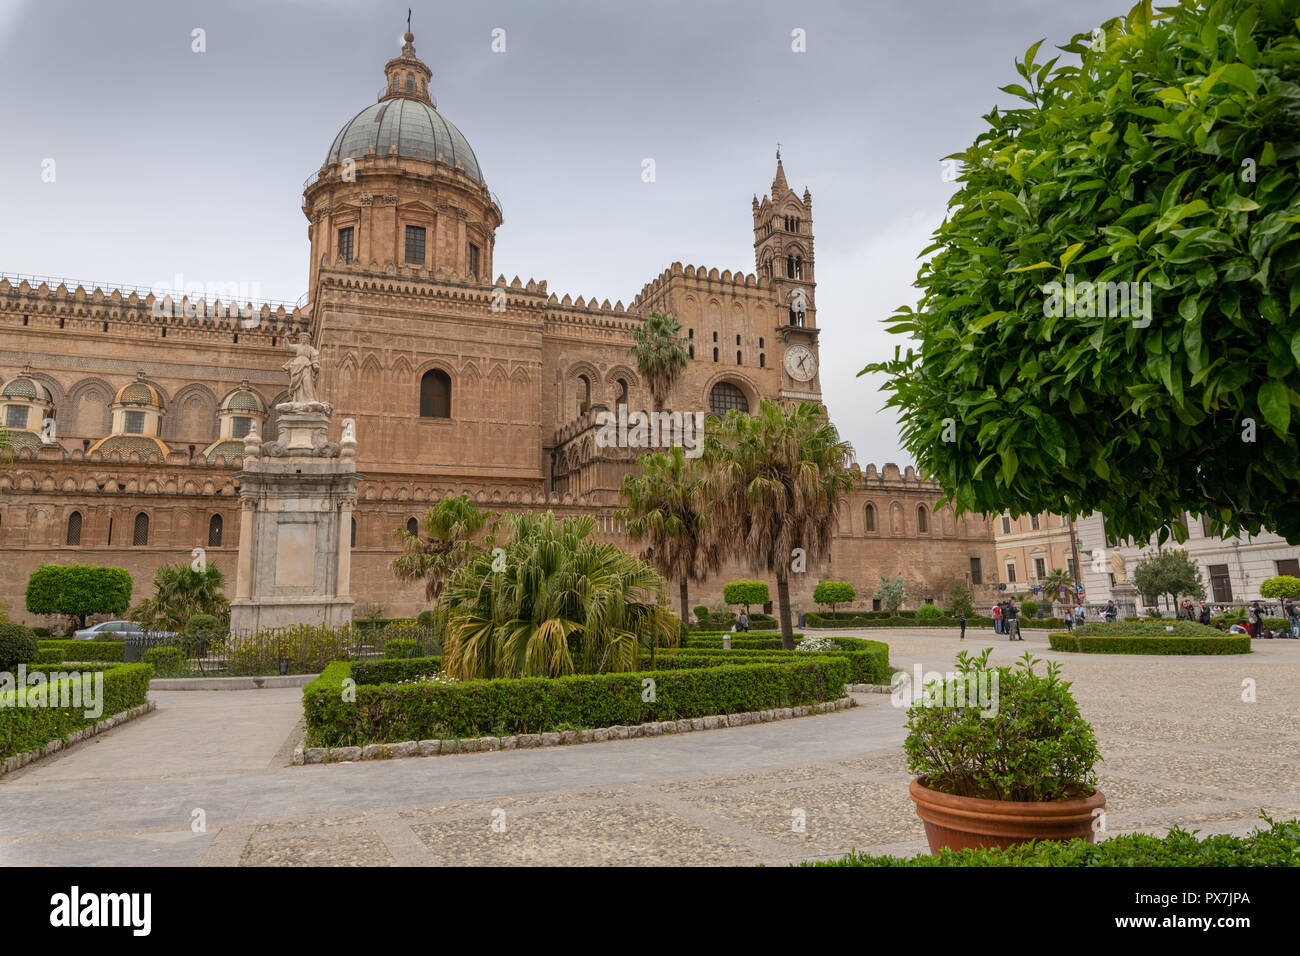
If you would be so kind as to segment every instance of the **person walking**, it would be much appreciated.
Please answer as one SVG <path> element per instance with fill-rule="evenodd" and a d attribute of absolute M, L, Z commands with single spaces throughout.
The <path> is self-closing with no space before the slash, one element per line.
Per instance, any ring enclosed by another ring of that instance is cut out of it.
<path fill-rule="evenodd" d="M 1262 624 L 1262 614 L 1259 602 L 1257 601 L 1252 604 L 1248 614 L 1248 629 L 1252 639 L 1256 639 L 1260 637 Z"/>
<path fill-rule="evenodd" d="M 963 608 L 958 611 L 958 620 L 960 628 L 960 639 L 964 641 L 966 626 L 966 616 Z"/>
<path fill-rule="evenodd" d="M 1002 623 L 1003 625 L 1002 607 L 1001 603 L 996 603 L 992 609 L 993 626 L 996 634 L 1001 634 L 1003 631 Z"/>
<path fill-rule="evenodd" d="M 1007 602 L 1003 615 L 1008 635 L 1010 641 L 1023 640 L 1019 634 L 1019 627 L 1018 612 L 1014 600 Z"/>
<path fill-rule="evenodd" d="M 750 620 L 747 613 L 742 610 L 737 622 L 737 629 L 742 632 L 748 632 Z"/>

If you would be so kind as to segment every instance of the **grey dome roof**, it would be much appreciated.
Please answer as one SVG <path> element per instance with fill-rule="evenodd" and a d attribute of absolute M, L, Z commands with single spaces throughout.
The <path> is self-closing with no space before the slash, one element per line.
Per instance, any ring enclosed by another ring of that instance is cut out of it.
<path fill-rule="evenodd" d="M 417 99 L 396 97 L 383 100 L 364 109 L 343 127 L 332 143 L 326 162 L 333 163 L 349 158 L 357 159 L 364 156 L 368 148 L 373 147 L 377 156 L 387 156 L 391 147 L 396 146 L 398 155 L 433 162 L 439 154 L 454 167 L 458 163 L 463 165 L 465 173 L 481 184 L 485 183 L 477 160 L 466 138 L 433 107 Z"/>

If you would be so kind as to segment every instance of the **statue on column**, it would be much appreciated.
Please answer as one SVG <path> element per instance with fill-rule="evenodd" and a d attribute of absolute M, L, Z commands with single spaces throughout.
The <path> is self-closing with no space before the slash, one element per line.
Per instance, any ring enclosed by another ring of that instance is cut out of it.
<path fill-rule="evenodd" d="M 316 392 L 316 378 L 320 371 L 319 351 L 312 346 L 310 332 L 301 332 L 296 343 L 291 343 L 289 347 L 295 352 L 294 357 L 281 367 L 289 373 L 290 381 L 289 403 L 304 405 L 318 403 Z"/>

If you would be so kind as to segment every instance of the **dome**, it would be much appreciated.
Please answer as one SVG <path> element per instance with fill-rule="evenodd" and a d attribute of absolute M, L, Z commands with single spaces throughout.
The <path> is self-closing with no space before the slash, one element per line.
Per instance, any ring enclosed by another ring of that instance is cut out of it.
<path fill-rule="evenodd" d="M 98 451 L 105 457 L 116 454 L 127 458 L 138 453 L 147 460 L 162 460 L 169 452 L 169 447 L 156 437 L 143 435 L 112 435 L 100 440 L 89 448 L 88 455 Z"/>
<path fill-rule="evenodd" d="M 333 141 L 326 159 L 326 165 L 349 159 L 361 159 L 372 146 L 377 156 L 387 156 L 395 146 L 398 156 L 434 162 L 441 156 L 449 165 L 461 164 L 466 174 L 479 183 L 486 184 L 474 153 L 464 135 L 431 105 L 419 99 L 399 96 L 383 100 L 365 108 L 343 127 Z"/>
<path fill-rule="evenodd" d="M 260 395 L 245 384 L 228 395 L 221 402 L 217 411 L 250 412 L 256 415 L 263 416 L 267 414 L 266 405 Z"/>
<path fill-rule="evenodd" d="M 113 405 L 134 405 L 153 406 L 159 408 L 163 408 L 163 402 L 157 390 L 152 386 L 141 380 L 137 380 L 118 390 L 113 399 Z"/>
<path fill-rule="evenodd" d="M 231 465 L 237 459 L 243 459 L 246 453 L 244 440 L 229 440 L 218 441 L 204 451 L 203 455 L 209 463 L 214 463 L 219 459 Z"/>
<path fill-rule="evenodd" d="M 0 391 L 0 398 L 15 398 L 44 403 L 52 403 L 52 397 L 48 389 L 33 379 L 24 375 L 20 375 L 5 384 Z"/>

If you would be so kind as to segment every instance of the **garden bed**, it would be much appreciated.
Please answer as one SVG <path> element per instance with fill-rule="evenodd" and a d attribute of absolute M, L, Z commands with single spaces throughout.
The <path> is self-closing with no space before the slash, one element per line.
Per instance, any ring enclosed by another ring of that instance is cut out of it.
<path fill-rule="evenodd" d="M 332 663 L 303 693 L 308 746 L 333 747 L 418 740 L 493 738 L 637 725 L 820 705 L 843 697 L 854 668 L 848 658 L 808 655 L 806 660 L 736 664 L 676 661 L 662 669 L 641 672 L 445 682 L 426 681 L 441 669 L 440 658 L 386 660 L 358 664 Z M 355 702 L 345 699 L 344 680 L 355 679 Z"/>
<path fill-rule="evenodd" d="M 1049 635 L 1049 643 L 1053 650 L 1069 652 L 1164 655 L 1219 655 L 1252 653 L 1250 635 L 1227 634 L 1214 628 L 1191 622 L 1170 622 L 1166 623 L 1154 622 L 1122 622 L 1086 624 L 1070 632 L 1057 632 Z"/>
<path fill-rule="evenodd" d="M 105 666 L 77 667 L 79 673 L 103 672 L 102 710 L 98 716 L 86 717 L 84 705 L 54 706 L 50 704 L 15 706 L 15 695 L 21 691 L 12 690 L 0 695 L 0 758 L 7 758 L 58 744 L 58 748 L 69 742 L 77 732 L 103 722 L 104 714 L 119 715 L 144 705 L 153 671 L 149 664 L 122 664 Z M 71 688 L 68 678 L 44 685 L 49 700 Z M 54 667 L 55 672 L 65 672 L 63 667 Z M 27 687 L 28 697 L 35 688 Z"/>

